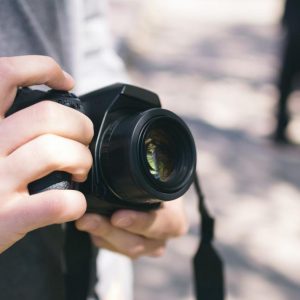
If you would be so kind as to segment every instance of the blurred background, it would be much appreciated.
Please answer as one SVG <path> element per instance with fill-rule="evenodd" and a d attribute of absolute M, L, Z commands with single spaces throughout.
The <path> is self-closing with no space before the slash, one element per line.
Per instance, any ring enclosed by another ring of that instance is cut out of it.
<path fill-rule="evenodd" d="M 273 142 L 272 137 L 276 123 L 276 106 L 278 95 L 276 85 L 284 36 L 280 23 L 283 10 L 283 1 L 277 0 L 163 0 L 111 0 L 109 6 L 109 18 L 116 47 L 124 60 L 132 82 L 157 92 L 160 96 L 164 107 L 174 111 L 185 119 L 192 131 L 197 143 L 198 153 L 198 170 L 210 210 L 217 222 L 215 244 L 225 264 L 227 299 L 259 300 L 267 297 L 273 300 L 298 300 L 300 296 L 300 148 L 294 145 L 278 145 Z M 190 225 L 189 233 L 181 238 L 169 242 L 166 255 L 160 259 L 143 258 L 135 261 L 135 299 L 194 300 L 193 293 L 191 260 L 197 248 L 199 220 L 195 193 L 192 187 L 184 198 Z M 297 91 L 290 96 L 289 106 L 293 116 L 287 130 L 288 138 L 295 144 L 300 143 L 300 95 Z"/>

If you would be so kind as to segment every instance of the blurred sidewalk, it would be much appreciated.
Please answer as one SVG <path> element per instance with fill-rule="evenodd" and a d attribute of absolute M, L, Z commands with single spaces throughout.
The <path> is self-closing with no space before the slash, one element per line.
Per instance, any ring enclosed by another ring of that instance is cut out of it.
<path fill-rule="evenodd" d="M 294 147 L 277 148 L 273 146 L 267 138 L 274 126 L 273 114 L 276 95 L 274 84 L 277 72 L 280 32 L 277 24 L 282 3 L 275 0 L 222 0 L 201 0 L 127 1 L 115 0 L 111 3 L 113 31 L 118 39 L 120 50 L 126 61 L 133 81 L 137 84 L 156 91 L 160 96 L 164 107 L 174 111 L 185 118 L 193 133 L 198 147 L 198 169 L 210 209 L 217 219 L 216 244 L 226 264 L 227 300 L 263 300 L 267 297 L 273 300 L 300 300 L 300 148 Z M 198 217 L 196 211 L 197 206 L 194 192 L 192 188 L 185 198 L 189 218 L 191 225 L 189 233 L 184 237 L 170 242 L 167 253 L 162 259 L 143 258 L 136 262 L 136 300 L 193 300 L 191 261 L 198 242 Z M 291 102 L 294 118 L 289 132 L 295 141 L 300 141 L 300 105 L 295 94 Z"/>

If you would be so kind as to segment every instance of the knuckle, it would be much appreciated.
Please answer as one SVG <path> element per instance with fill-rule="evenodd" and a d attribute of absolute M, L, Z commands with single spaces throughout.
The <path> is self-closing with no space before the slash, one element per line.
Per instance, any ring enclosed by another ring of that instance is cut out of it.
<path fill-rule="evenodd" d="M 37 112 L 41 117 L 42 118 L 51 118 L 55 115 L 57 107 L 57 104 L 54 102 L 49 100 L 45 100 L 45 101 L 40 102 L 36 104 L 35 103 L 36 110 L 37 108 Z"/>
<path fill-rule="evenodd" d="M 58 107 L 57 103 L 47 100 L 38 103 L 33 106 L 35 116 L 38 120 L 39 124 L 40 124 L 45 127 L 46 126 L 51 124 L 56 121 L 57 117 L 57 113 Z"/>
<path fill-rule="evenodd" d="M 65 192 L 63 193 L 59 193 L 59 196 L 56 192 L 56 196 L 51 197 L 48 201 L 47 206 L 47 212 L 49 217 L 54 219 L 63 220 L 61 219 L 67 220 L 71 220 L 80 218 L 84 212 L 86 207 L 86 203 L 85 198 L 83 194 L 79 192 L 73 193 Z"/>
<path fill-rule="evenodd" d="M 99 239 L 100 240 L 101 238 L 109 235 L 112 229 L 108 221 L 101 217 L 98 216 L 94 219 L 96 226 L 93 226 L 93 227 L 90 231 L 95 238 L 95 240 Z"/>
<path fill-rule="evenodd" d="M 173 219 L 169 220 L 169 226 L 165 226 L 161 231 L 160 238 L 166 240 L 170 238 L 176 238 L 186 234 L 188 231 L 189 227 L 189 223 L 185 214 L 185 213 L 176 207 L 176 208 L 169 206 L 170 213 L 178 217 Z"/>
<path fill-rule="evenodd" d="M 79 143 L 69 140 L 60 137 L 53 134 L 47 133 L 36 138 L 35 143 L 35 147 L 36 155 L 41 158 L 43 162 L 49 169 L 62 170 L 69 172 L 73 174 L 80 180 L 85 179 L 93 163 L 92 155 L 89 149 L 85 146 Z"/>
<path fill-rule="evenodd" d="M 103 223 L 105 222 L 99 222 L 99 226 L 93 233 L 95 236 L 102 237 L 108 236 L 111 231 L 110 227 L 105 224 Z"/>
<path fill-rule="evenodd" d="M 179 237 L 184 235 L 187 234 L 187 233 L 189 229 L 189 223 L 188 225 L 187 221 L 186 221 L 182 223 L 181 226 L 178 227 L 177 232 L 176 230 L 173 236 L 175 237 Z"/>
<path fill-rule="evenodd" d="M 150 253 L 150 256 L 155 257 L 160 257 L 164 255 L 166 250 L 166 247 L 164 246 L 160 246 L 162 247 L 159 247 Z"/>
<path fill-rule="evenodd" d="M 48 69 L 48 71 L 57 72 L 57 71 L 61 69 L 60 68 L 58 64 L 52 57 L 48 56 L 43 56 L 44 63 L 45 65 Z"/>
<path fill-rule="evenodd" d="M 45 209 L 47 213 L 49 219 L 56 219 L 58 218 L 65 213 L 66 210 L 65 203 L 62 196 L 58 197 L 55 197 L 49 198 L 45 206 L 46 206 Z"/>
<path fill-rule="evenodd" d="M 87 149 L 88 153 L 87 158 L 87 163 L 86 168 L 87 166 L 87 172 L 90 170 L 93 164 L 93 158 L 91 153 L 90 150 Z"/>
<path fill-rule="evenodd" d="M 151 233 L 151 237 L 162 240 L 166 240 L 170 238 L 171 237 L 175 237 L 177 233 L 174 228 L 170 227 L 166 227 L 162 228 L 155 228 L 154 230 L 150 231 Z"/>
<path fill-rule="evenodd" d="M 40 157 L 44 157 L 46 159 L 46 163 L 49 168 L 59 168 L 61 163 L 60 161 L 61 155 L 59 155 L 59 143 L 57 143 L 57 139 L 54 135 L 50 134 L 45 134 L 41 136 L 39 136 L 36 140 L 36 148 L 38 153 L 37 153 Z"/>
<path fill-rule="evenodd" d="M 0 183 L 1 181 L 0 188 L 0 193 L 2 200 L 6 194 L 11 192 L 9 187 L 11 186 L 10 181 L 14 179 L 12 178 L 15 176 L 11 176 L 11 171 L 12 169 L 5 159 L 1 159 L 3 160 L 0 160 Z M 0 212 L 1 214 L 1 209 Z"/>
<path fill-rule="evenodd" d="M 61 74 L 62 70 L 58 63 L 51 57 L 47 56 L 43 56 L 43 62 L 45 70 L 45 75 L 46 73 L 44 80 L 45 78 L 45 82 L 46 82 L 51 78 L 59 77 Z"/>
<path fill-rule="evenodd" d="M 29 231 L 28 226 L 28 221 L 30 213 L 27 211 L 23 209 L 21 209 L 17 206 L 15 201 L 10 202 L 12 203 L 6 203 L 6 205 L 2 205 L 0 215 L 1 225 L 4 226 L 9 229 L 24 235 Z"/>
<path fill-rule="evenodd" d="M 0 57 L 0 76 L 1 80 L 8 81 L 8 82 L 12 81 L 15 77 L 16 71 L 14 66 L 10 58 L 8 57 Z"/>
<path fill-rule="evenodd" d="M 80 153 L 80 163 L 82 164 L 81 171 L 82 169 L 82 173 L 86 174 L 89 170 L 91 167 L 93 163 L 93 158 L 90 150 L 86 147 L 84 147 L 83 152 L 84 153 Z"/>
<path fill-rule="evenodd" d="M 76 168 L 74 172 L 74 178 L 73 178 L 75 181 L 82 182 L 86 180 L 88 173 L 92 166 L 93 162 L 92 154 L 88 148 L 85 148 L 83 153 L 81 153 L 75 158 L 76 160 L 74 163 L 76 164 Z"/>
<path fill-rule="evenodd" d="M 92 121 L 88 117 L 84 115 L 85 119 L 86 132 L 87 138 L 87 139 L 90 143 L 94 135 L 94 126 Z"/>
<path fill-rule="evenodd" d="M 130 247 L 129 248 L 127 251 L 127 255 L 133 259 L 136 259 L 140 257 L 145 251 L 145 245 L 143 243 L 139 243 Z"/>
<path fill-rule="evenodd" d="M 66 218 L 69 220 L 76 220 L 80 218 L 85 213 L 87 206 L 87 204 L 85 196 L 80 192 L 76 191 L 74 196 L 74 193 L 71 194 L 67 193 L 69 200 L 67 203 L 69 203 L 68 207 L 69 209 L 64 211 L 63 213 L 65 218 Z M 74 199 L 75 201 L 76 199 L 76 205 L 75 203 Z M 72 208 L 71 206 L 72 204 Z"/>

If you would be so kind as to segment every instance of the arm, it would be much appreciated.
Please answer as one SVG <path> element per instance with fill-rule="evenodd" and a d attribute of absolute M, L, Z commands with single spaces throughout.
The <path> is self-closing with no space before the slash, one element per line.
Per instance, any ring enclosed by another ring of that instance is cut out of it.
<path fill-rule="evenodd" d="M 28 232 L 40 227 L 61 223 L 79 218 L 85 211 L 87 205 L 84 197 L 79 191 L 65 190 L 52 190 L 33 195 L 29 195 L 27 187 L 29 183 L 57 170 L 65 171 L 71 173 L 74 181 L 81 182 L 85 180 L 92 163 L 92 158 L 87 146 L 93 135 L 93 127 L 91 121 L 84 115 L 74 110 L 50 101 L 44 101 L 22 110 L 4 119 L 6 112 L 12 104 L 18 87 L 39 84 L 45 84 L 52 88 L 66 90 L 73 88 L 74 82 L 70 75 L 64 72 L 52 58 L 41 56 L 20 56 L 14 57 L 0 58 L 0 187 L 0 253 L 25 236 Z"/>

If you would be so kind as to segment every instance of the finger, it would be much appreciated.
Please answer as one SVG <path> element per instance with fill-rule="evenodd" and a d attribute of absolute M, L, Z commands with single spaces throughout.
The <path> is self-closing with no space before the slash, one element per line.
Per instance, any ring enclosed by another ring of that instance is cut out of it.
<path fill-rule="evenodd" d="M 165 252 L 165 250 L 166 248 L 164 243 L 162 243 L 162 245 L 157 247 L 150 251 L 146 253 L 141 253 L 138 255 L 133 256 L 129 256 L 129 255 L 128 251 L 122 252 L 118 249 L 108 242 L 103 238 L 97 236 L 91 235 L 91 238 L 94 245 L 99 248 L 103 248 L 109 250 L 113 252 L 120 253 L 124 255 L 128 256 L 133 259 L 135 259 L 143 255 L 143 256 L 158 257 L 162 256 Z"/>
<path fill-rule="evenodd" d="M 125 229 L 130 232 L 137 234 L 142 235 L 149 238 L 158 239 L 166 239 L 179 236 L 183 234 L 187 231 L 187 224 L 186 219 L 182 205 L 180 199 L 171 202 L 165 203 L 160 209 L 148 212 L 140 212 L 129 210 L 120 210 L 116 212 L 112 215 L 111 222 L 113 225 L 119 228 Z"/>
<path fill-rule="evenodd" d="M 72 89 L 74 85 L 74 81 L 70 75 L 63 71 L 57 63 L 52 58 L 45 56 L 27 55 L 29 56 L 1 57 L 0 60 L 0 88 L 1 92 L 0 101 L 0 115 L 3 116 L 8 109 L 10 107 L 15 96 L 17 87 L 24 86 L 28 86 L 40 84 L 45 84 L 50 87 L 62 90 L 68 90 Z"/>
<path fill-rule="evenodd" d="M 10 218 L 6 220 L 1 217 L 1 224 L 5 224 L 6 228 L 15 228 L 16 231 L 23 234 L 32 230 L 52 224 L 58 224 L 78 219 L 83 215 L 86 209 L 86 201 L 84 195 L 78 191 L 70 190 L 51 190 L 22 198 L 20 199 L 14 199 L 5 209 L 10 209 L 9 214 Z"/>
<path fill-rule="evenodd" d="M 64 90 L 69 90 L 73 88 L 74 82 L 72 78 L 69 74 L 62 70 L 58 63 L 52 58 L 48 56 L 30 55 L 25 56 L 4 57 L 0 58 L 0 66 L 1 76 L 5 82 L 7 82 L 9 86 L 14 86 L 18 87 L 23 86 L 28 86 L 40 84 L 45 84 L 52 88 Z"/>
<path fill-rule="evenodd" d="M 73 109 L 51 101 L 43 101 L 41 102 L 17 112 L 1 121 L 0 130 L 0 135 L 2 138 L 0 141 L 0 156 L 6 156 L 20 146 L 40 135 L 50 133 L 75 140 L 86 145 L 89 144 L 93 136 L 93 125 L 90 119 L 83 114 Z"/>
<path fill-rule="evenodd" d="M 116 251 L 126 255 L 132 258 L 136 258 L 142 255 L 146 255 L 153 252 L 159 248 L 164 247 L 166 241 L 160 240 L 151 240 L 138 235 L 134 234 L 128 232 L 114 227 L 107 218 L 94 214 L 87 214 L 77 221 L 76 225 L 79 230 L 83 230 L 88 232 L 95 238 L 101 238 L 114 247 Z"/>
<path fill-rule="evenodd" d="M 5 181 L 5 185 L 11 189 L 14 190 L 22 189 L 27 187 L 28 183 L 43 177 L 54 171 L 64 171 L 73 174 L 73 180 L 81 182 L 85 180 L 92 163 L 92 157 L 88 148 L 84 145 L 75 141 L 53 135 L 48 134 L 46 135 L 42 135 L 20 147 L 7 157 L 1 161 L 1 165 L 0 172 L 4 172 L 0 176 Z"/>

